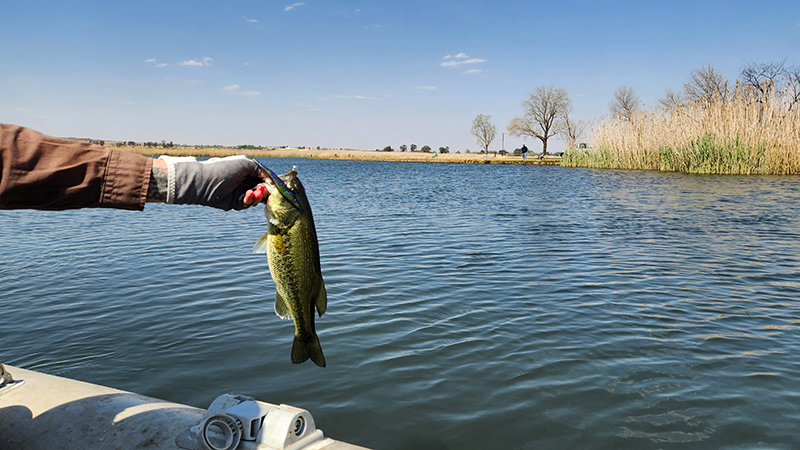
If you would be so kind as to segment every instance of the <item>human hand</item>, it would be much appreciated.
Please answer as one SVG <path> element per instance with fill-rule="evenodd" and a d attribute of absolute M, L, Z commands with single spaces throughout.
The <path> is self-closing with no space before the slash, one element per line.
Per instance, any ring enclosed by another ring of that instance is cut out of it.
<path fill-rule="evenodd" d="M 247 190 L 243 199 L 243 203 L 247 206 L 253 206 L 257 204 L 266 199 L 269 195 L 266 188 L 263 184 L 260 184 L 253 189 L 249 189 Z M 262 171 L 260 173 L 266 178 L 267 174 Z"/>
<path fill-rule="evenodd" d="M 214 158 L 200 162 L 193 158 L 163 156 L 159 159 L 166 161 L 168 176 L 166 202 L 177 204 L 198 204 L 226 210 L 234 209 L 240 210 L 259 203 L 264 197 L 265 191 L 256 187 L 267 175 L 249 158 L 240 155 L 223 158 Z"/>

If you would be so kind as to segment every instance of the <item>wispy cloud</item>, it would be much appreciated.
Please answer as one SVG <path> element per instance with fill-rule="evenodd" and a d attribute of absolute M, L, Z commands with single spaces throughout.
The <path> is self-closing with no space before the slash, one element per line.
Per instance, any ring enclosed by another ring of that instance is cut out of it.
<path fill-rule="evenodd" d="M 472 74 L 478 74 L 484 72 L 484 69 L 470 69 L 463 72 L 461 73 L 464 74 L 469 75 Z"/>
<path fill-rule="evenodd" d="M 331 96 L 334 98 L 343 99 L 347 99 L 368 100 L 379 100 L 379 98 L 372 96 L 352 95 L 354 96 L 336 95 Z"/>
<path fill-rule="evenodd" d="M 417 86 L 416 89 L 421 90 L 435 90 L 438 88 L 435 86 L 425 85 L 423 86 Z"/>
<path fill-rule="evenodd" d="M 305 4 L 305 2 L 299 2 L 284 7 L 284 11 L 289 11 L 297 7 L 301 6 Z"/>
<path fill-rule="evenodd" d="M 164 81 L 174 82 L 194 83 L 207 83 L 207 80 L 192 80 L 182 79 L 171 77 L 166 77 L 168 78 L 164 78 Z"/>
<path fill-rule="evenodd" d="M 469 57 L 465 52 L 461 52 L 454 55 L 449 54 L 443 57 L 444 61 L 439 65 L 442 67 L 456 67 L 464 65 L 480 64 L 486 62 L 486 59 L 474 58 Z M 472 71 L 467 71 L 466 73 L 479 73 Z"/>
<path fill-rule="evenodd" d="M 221 89 L 231 94 L 241 95 L 246 96 L 256 96 L 262 93 L 259 91 L 249 90 L 245 91 L 241 91 L 241 86 L 237 84 L 233 84 L 231 85 L 225 86 Z"/>
<path fill-rule="evenodd" d="M 476 64 L 486 62 L 486 60 L 477 58 L 470 59 L 461 61 L 456 61 L 454 60 L 442 62 L 440 65 L 443 67 L 454 67 L 463 65 L 468 64 Z"/>
<path fill-rule="evenodd" d="M 154 63 L 156 62 L 156 58 L 150 58 L 143 61 L 146 63 Z M 168 63 L 159 63 L 161 64 L 156 64 L 155 68 L 156 67 L 164 67 L 168 65 Z"/>
<path fill-rule="evenodd" d="M 182 66 L 196 67 L 209 66 L 213 63 L 213 59 L 209 57 L 204 57 L 200 59 L 195 59 L 183 61 L 178 64 Z"/>
<path fill-rule="evenodd" d="M 442 62 L 439 66 L 446 67 L 455 67 L 464 65 L 484 63 L 487 60 L 476 58 L 470 58 L 472 59 L 458 60 L 450 60 Z"/>
<path fill-rule="evenodd" d="M 254 19 L 246 18 L 248 17 L 243 16 L 243 17 L 247 22 L 252 23 L 258 23 L 258 20 Z"/>
<path fill-rule="evenodd" d="M 157 61 L 156 60 L 155 58 L 148 58 L 150 59 L 145 59 L 144 62 L 151 64 Z M 170 64 L 166 63 L 162 63 L 160 64 L 156 64 L 156 67 L 166 67 Z"/>

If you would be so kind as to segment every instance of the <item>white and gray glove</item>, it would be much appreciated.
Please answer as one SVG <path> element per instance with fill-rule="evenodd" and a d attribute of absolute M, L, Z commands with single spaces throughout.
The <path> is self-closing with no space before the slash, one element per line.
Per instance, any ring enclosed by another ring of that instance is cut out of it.
<path fill-rule="evenodd" d="M 166 161 L 167 166 L 168 184 L 166 203 L 177 204 L 194 204 L 208 206 L 226 210 L 234 209 L 241 210 L 248 207 L 242 202 L 247 189 L 252 189 L 259 183 L 263 181 L 259 176 L 260 170 L 256 163 L 242 155 L 198 161 L 193 157 L 174 157 L 165 155 L 158 158 Z"/>

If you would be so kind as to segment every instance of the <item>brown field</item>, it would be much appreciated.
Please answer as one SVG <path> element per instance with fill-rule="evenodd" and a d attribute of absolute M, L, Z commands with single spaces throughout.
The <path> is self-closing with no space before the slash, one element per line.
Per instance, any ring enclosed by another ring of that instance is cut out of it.
<path fill-rule="evenodd" d="M 542 162 L 536 157 L 529 157 L 527 161 L 522 161 L 522 156 L 511 156 L 467 154 L 438 154 L 418 152 L 388 152 L 340 149 L 307 149 L 289 148 L 267 149 L 260 150 L 219 147 L 210 148 L 185 146 L 168 148 L 163 148 L 118 146 L 120 150 L 151 156 L 167 155 L 180 156 L 220 157 L 241 154 L 253 157 L 293 157 L 334 160 L 416 162 L 441 163 L 494 164 L 558 165 L 562 158 L 554 156 L 547 156 Z"/>

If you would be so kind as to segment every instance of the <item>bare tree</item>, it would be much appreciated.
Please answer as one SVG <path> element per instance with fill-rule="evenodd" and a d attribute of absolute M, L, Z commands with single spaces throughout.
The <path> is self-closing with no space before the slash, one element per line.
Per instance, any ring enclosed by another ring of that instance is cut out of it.
<path fill-rule="evenodd" d="M 758 101 L 762 101 L 764 97 L 773 92 L 774 92 L 775 86 L 787 72 L 785 68 L 785 61 L 780 62 L 761 64 L 750 63 L 744 66 L 740 73 L 740 81 L 745 89 L 749 89 L 755 94 Z"/>
<path fill-rule="evenodd" d="M 567 139 L 567 148 L 575 148 L 577 140 L 585 133 L 587 126 L 586 122 L 578 120 L 574 120 L 571 116 L 572 112 L 571 104 L 569 108 L 565 113 L 562 120 L 563 132 Z"/>
<path fill-rule="evenodd" d="M 573 121 L 570 117 L 566 116 L 564 120 L 565 127 L 564 132 L 567 138 L 568 142 L 568 148 L 576 148 L 576 144 L 579 138 L 580 138 L 585 134 L 587 127 L 587 123 L 581 120 Z"/>
<path fill-rule="evenodd" d="M 789 111 L 800 105 L 800 66 L 794 66 L 786 69 L 787 87 L 787 99 L 789 106 Z"/>
<path fill-rule="evenodd" d="M 767 97 L 774 94 L 780 97 L 786 104 L 789 110 L 794 109 L 800 102 L 800 66 L 786 66 L 785 61 L 762 64 L 751 63 L 744 66 L 741 71 L 739 79 L 743 87 L 754 94 L 757 101 L 761 102 Z"/>
<path fill-rule="evenodd" d="M 523 117 L 514 117 L 506 128 L 512 136 L 528 136 L 537 138 L 543 142 L 543 153 L 547 155 L 547 147 L 548 139 L 564 131 L 564 118 L 571 109 L 571 101 L 566 90 L 552 86 L 547 87 L 539 86 L 533 93 L 529 94 L 529 98 L 522 103 L 523 111 Z"/>
<path fill-rule="evenodd" d="M 496 135 L 496 127 L 490 123 L 491 116 L 479 114 L 473 121 L 471 133 L 477 137 L 477 142 L 480 147 L 483 148 L 488 157 L 488 150 L 491 143 L 494 139 Z"/>
<path fill-rule="evenodd" d="M 728 81 L 721 73 L 715 70 L 711 64 L 707 64 L 692 72 L 691 76 L 684 86 L 684 93 L 687 100 L 697 102 L 708 105 L 716 101 L 722 101 L 724 102 L 728 100 Z"/>
<path fill-rule="evenodd" d="M 676 107 L 683 103 L 682 95 L 680 92 L 676 93 L 671 88 L 667 88 L 665 93 L 665 97 L 659 100 L 660 103 L 664 108 L 669 109 Z"/>
<path fill-rule="evenodd" d="M 609 105 L 609 107 L 612 117 L 621 117 L 631 122 L 634 113 L 639 109 L 641 102 L 633 88 L 625 85 L 618 88 L 614 93 L 614 100 Z"/>

